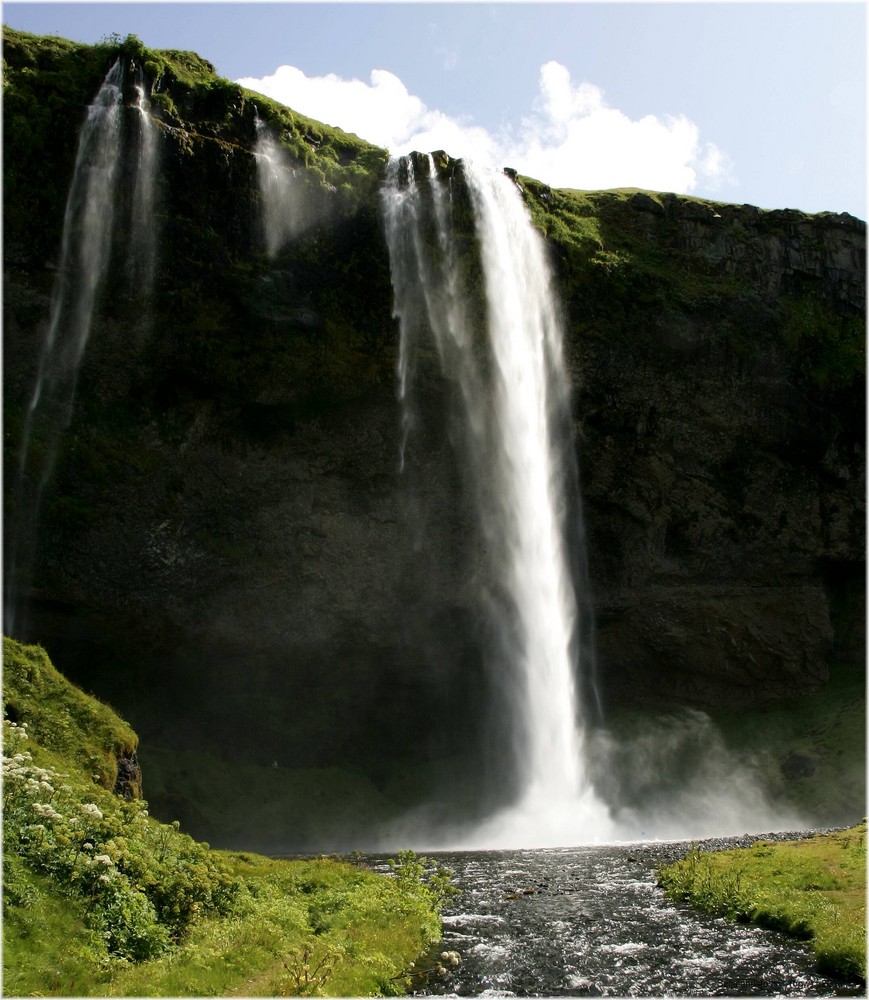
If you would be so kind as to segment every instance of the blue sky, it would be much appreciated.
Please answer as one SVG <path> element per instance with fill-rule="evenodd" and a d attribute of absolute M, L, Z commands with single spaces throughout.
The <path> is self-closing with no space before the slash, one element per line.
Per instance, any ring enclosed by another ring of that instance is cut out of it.
<path fill-rule="evenodd" d="M 866 7 L 864 3 L 378 3 L 6 3 L 2 6 L 4 24 L 92 43 L 109 34 L 137 34 L 149 47 L 193 49 L 213 63 L 220 74 L 277 97 L 302 112 L 397 150 L 445 148 L 450 154 L 487 157 L 555 185 L 583 188 L 639 186 L 773 208 L 844 211 L 866 219 Z"/>

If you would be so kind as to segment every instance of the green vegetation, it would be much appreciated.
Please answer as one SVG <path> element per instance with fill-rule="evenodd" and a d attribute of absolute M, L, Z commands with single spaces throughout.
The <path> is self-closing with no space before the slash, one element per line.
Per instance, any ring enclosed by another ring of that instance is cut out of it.
<path fill-rule="evenodd" d="M 751 848 L 704 854 L 693 848 L 687 857 L 658 871 L 660 883 L 672 898 L 739 921 L 749 921 L 811 940 L 821 971 L 865 980 L 866 952 L 866 821 L 850 829 L 791 842 L 756 842 Z"/>
<path fill-rule="evenodd" d="M 3 694 L 4 718 L 18 725 L 19 739 L 24 728 L 31 740 L 52 756 L 52 765 L 69 759 L 103 789 L 113 791 L 117 780 L 118 760 L 135 754 L 138 742 L 136 734 L 112 709 L 70 684 L 54 667 L 42 647 L 24 645 L 13 640 L 5 640 L 3 654 Z"/>
<path fill-rule="evenodd" d="M 634 320 L 642 325 L 650 307 L 665 315 L 684 313 L 718 322 L 723 313 L 733 317 L 720 328 L 729 349 L 742 358 L 750 358 L 771 336 L 794 362 L 793 378 L 812 394 L 826 396 L 849 391 L 865 371 L 864 317 L 861 310 L 831 303 L 811 280 L 768 297 L 747 286 L 736 262 L 764 259 L 767 239 L 778 240 L 789 230 L 796 231 L 812 217 L 791 210 L 767 211 L 691 197 L 629 188 L 600 191 L 555 190 L 531 178 L 520 177 L 526 203 L 535 223 L 550 243 L 567 300 L 584 302 L 582 333 L 587 336 L 635 335 Z M 806 240 L 806 254 L 812 253 L 812 245 Z"/>
<path fill-rule="evenodd" d="M 782 330 L 785 343 L 800 359 L 801 368 L 800 376 L 821 391 L 846 390 L 852 383 L 855 373 L 862 376 L 865 372 L 865 359 L 864 318 L 857 313 L 834 312 L 818 299 L 805 295 L 787 300 L 784 305 Z"/>
<path fill-rule="evenodd" d="M 217 147 L 222 157 L 251 153 L 255 141 L 254 108 L 296 165 L 305 168 L 299 181 L 314 191 L 336 195 L 345 216 L 356 210 L 375 191 L 387 158 L 386 151 L 356 137 L 296 113 L 269 98 L 250 92 L 217 74 L 213 65 L 193 52 L 149 49 L 135 36 L 107 35 L 94 47 L 59 38 L 38 36 L 3 26 L 3 103 L 4 139 L 17 154 L 4 160 L 7 240 L 27 232 L 37 261 L 55 254 L 83 108 L 91 102 L 111 64 L 118 56 L 141 67 L 150 90 L 151 103 L 160 126 L 188 155 L 201 151 L 203 145 Z M 47 220 L 35 243 L 31 234 L 33 218 Z M 58 170 L 58 150 L 63 150 L 63 169 Z"/>
<path fill-rule="evenodd" d="M 3 805 L 4 992 L 14 995 L 319 995 L 391 995 L 404 992 L 414 958 L 441 934 L 438 910 L 454 891 L 446 872 L 405 851 L 393 863 L 393 879 L 338 860 L 280 861 L 250 854 L 214 851 L 183 833 L 177 823 L 157 823 L 141 798 L 123 799 L 109 791 L 112 770 L 102 765 L 107 754 L 131 754 L 135 748 L 135 734 L 107 708 L 77 690 L 55 670 L 42 649 L 4 641 Z"/>

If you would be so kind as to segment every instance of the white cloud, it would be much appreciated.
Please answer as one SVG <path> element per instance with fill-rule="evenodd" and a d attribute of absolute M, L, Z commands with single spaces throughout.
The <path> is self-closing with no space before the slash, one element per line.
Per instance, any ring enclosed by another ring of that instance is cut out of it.
<path fill-rule="evenodd" d="M 585 81 L 575 86 L 566 67 L 551 60 L 541 67 L 538 92 L 530 115 L 522 119 L 518 128 L 493 135 L 485 129 L 429 108 L 407 89 L 399 78 L 386 70 L 372 70 L 369 83 L 335 76 L 309 77 L 293 66 L 282 66 L 263 79 L 245 78 L 238 81 L 242 86 L 267 95 L 311 117 L 356 134 L 395 153 L 444 149 L 454 156 L 464 156 L 509 166 L 554 186 L 593 189 L 629 186 L 688 193 L 700 184 L 710 191 L 732 182 L 727 156 L 713 144 L 701 142 L 698 126 L 684 116 L 657 117 L 650 114 L 636 121 L 606 103 L 602 89 Z"/>
<path fill-rule="evenodd" d="M 420 99 L 410 94 L 400 79 L 388 71 L 376 69 L 372 71 L 369 84 L 356 79 L 347 80 L 332 74 L 320 77 L 308 77 L 296 67 L 283 64 L 272 74 L 261 79 L 243 78 L 237 81 L 240 85 L 271 97 L 312 118 L 357 134 L 375 144 L 392 148 L 420 129 L 431 127 L 440 113 L 428 111 Z"/>

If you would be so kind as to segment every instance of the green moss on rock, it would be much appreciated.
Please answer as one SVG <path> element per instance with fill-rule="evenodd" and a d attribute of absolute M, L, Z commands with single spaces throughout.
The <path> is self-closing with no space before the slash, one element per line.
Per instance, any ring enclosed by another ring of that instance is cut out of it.
<path fill-rule="evenodd" d="M 111 790 L 116 788 L 120 761 L 134 761 L 139 739 L 131 728 L 109 707 L 71 684 L 53 665 L 44 649 L 5 638 L 3 642 L 3 697 L 4 717 L 28 728 L 29 734 L 48 750 L 71 757 L 104 788 Z M 141 781 L 134 780 L 135 797 L 141 797 Z"/>

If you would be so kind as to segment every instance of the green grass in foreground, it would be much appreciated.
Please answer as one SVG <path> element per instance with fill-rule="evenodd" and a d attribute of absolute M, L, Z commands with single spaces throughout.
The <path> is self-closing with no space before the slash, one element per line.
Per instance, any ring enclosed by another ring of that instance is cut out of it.
<path fill-rule="evenodd" d="M 757 842 L 749 848 L 704 854 L 695 849 L 685 858 L 658 871 L 660 883 L 672 898 L 736 920 L 752 922 L 811 940 L 820 971 L 865 980 L 866 956 L 866 821 L 850 829 L 791 842 Z"/>
<path fill-rule="evenodd" d="M 135 735 L 105 707 L 82 695 L 52 667 L 43 649 L 5 640 L 3 682 L 3 993 L 20 996 L 394 995 L 405 991 L 412 961 L 440 936 L 439 906 L 453 893 L 447 876 L 410 852 L 398 855 L 392 878 L 337 860 L 282 861 L 245 853 L 216 851 L 184 834 L 177 825 L 156 822 L 141 799 L 125 800 L 111 793 L 111 767 L 95 769 L 94 762 L 135 745 Z"/>

